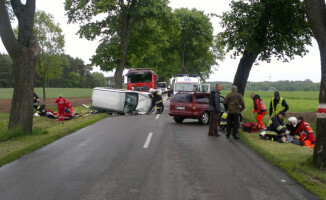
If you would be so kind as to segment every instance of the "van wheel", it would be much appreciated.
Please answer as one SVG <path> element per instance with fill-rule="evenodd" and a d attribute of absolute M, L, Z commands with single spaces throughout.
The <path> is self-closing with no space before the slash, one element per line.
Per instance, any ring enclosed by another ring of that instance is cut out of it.
<path fill-rule="evenodd" d="M 209 122 L 209 117 L 210 117 L 208 112 L 206 110 L 205 113 L 204 111 L 199 119 L 199 122 L 204 125 L 207 125 Z"/>
<path fill-rule="evenodd" d="M 184 119 L 185 118 L 175 117 L 174 118 L 175 122 L 178 123 L 182 123 Z"/>

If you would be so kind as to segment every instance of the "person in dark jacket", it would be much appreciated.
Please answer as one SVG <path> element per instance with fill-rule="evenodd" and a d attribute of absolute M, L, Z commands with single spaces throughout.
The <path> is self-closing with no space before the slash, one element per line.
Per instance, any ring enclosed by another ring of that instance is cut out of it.
<path fill-rule="evenodd" d="M 289 107 L 287 103 L 284 98 L 280 97 L 279 91 L 274 93 L 274 98 L 271 99 L 270 104 L 269 113 L 269 117 L 271 118 L 276 115 L 281 111 L 285 112 L 284 113 L 288 111 Z"/>
<path fill-rule="evenodd" d="M 151 88 L 150 91 L 151 92 L 150 96 L 153 100 L 152 103 L 153 101 L 153 106 L 156 106 L 156 110 L 157 110 L 156 114 L 161 114 L 163 112 L 164 108 L 163 99 L 160 93 L 156 90 Z"/>
<path fill-rule="evenodd" d="M 37 94 L 34 92 L 33 102 L 34 102 L 33 108 L 34 107 L 37 111 L 38 105 L 39 107 L 40 100 Z"/>
<path fill-rule="evenodd" d="M 259 124 L 259 128 L 263 130 L 267 128 L 266 127 L 263 122 L 263 118 L 266 113 L 267 110 L 265 105 L 263 101 L 260 97 L 259 95 L 252 93 L 250 95 L 253 100 L 253 114 L 257 113 L 256 119 Z"/>
<path fill-rule="evenodd" d="M 231 93 L 229 93 L 226 97 L 224 101 L 224 104 L 226 104 L 228 114 L 227 125 L 227 133 L 226 137 L 230 139 L 231 129 L 233 129 L 233 135 L 234 139 L 238 139 L 239 137 L 240 118 L 240 114 L 242 110 L 243 111 L 245 107 L 245 104 L 243 98 L 241 94 L 237 92 L 237 88 L 236 86 L 232 86 Z"/>
<path fill-rule="evenodd" d="M 168 97 L 167 100 L 170 101 L 171 97 L 173 92 L 170 86 L 169 85 L 167 89 L 167 93 Z"/>
<path fill-rule="evenodd" d="M 272 131 L 277 133 L 280 137 L 284 134 L 286 133 L 286 126 L 284 125 L 283 118 L 285 117 L 285 113 L 284 111 L 280 111 L 277 115 L 274 116 L 270 119 L 269 124 L 267 128 L 268 131 Z"/>
<path fill-rule="evenodd" d="M 211 91 L 210 97 L 209 100 L 209 111 L 210 115 L 209 122 L 209 128 L 208 135 L 211 136 L 220 136 L 220 134 L 218 132 L 217 128 L 219 121 L 220 111 L 221 113 L 220 106 L 220 92 L 222 89 L 222 85 L 220 84 L 216 84 L 216 90 Z"/>

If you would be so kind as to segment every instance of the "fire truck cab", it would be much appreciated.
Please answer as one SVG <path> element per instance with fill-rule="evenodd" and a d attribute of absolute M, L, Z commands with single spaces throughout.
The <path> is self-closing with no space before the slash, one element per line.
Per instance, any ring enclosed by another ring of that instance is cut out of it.
<path fill-rule="evenodd" d="M 132 90 L 137 91 L 148 92 L 150 88 L 156 89 L 157 87 L 157 75 L 155 72 L 148 68 L 133 68 L 135 69 L 130 69 L 126 75 L 127 77 L 127 90 Z"/>

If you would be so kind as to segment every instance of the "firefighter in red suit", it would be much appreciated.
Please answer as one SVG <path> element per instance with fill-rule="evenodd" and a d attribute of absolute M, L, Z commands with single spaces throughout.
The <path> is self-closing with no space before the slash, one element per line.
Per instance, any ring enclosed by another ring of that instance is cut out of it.
<path fill-rule="evenodd" d="M 265 114 L 266 114 L 267 110 L 265 105 L 263 101 L 260 97 L 259 95 L 252 93 L 250 95 L 253 100 L 254 106 L 253 110 L 253 114 L 257 113 L 256 119 L 259 124 L 259 128 L 263 130 L 267 128 L 266 127 L 262 121 Z"/>
<path fill-rule="evenodd" d="M 303 117 L 298 117 L 298 123 L 296 128 L 293 134 L 293 136 L 299 137 L 298 138 L 298 139 L 301 145 L 312 147 L 314 147 L 315 139 L 314 134 L 312 128 L 311 128 L 309 123 L 305 122 Z"/>
<path fill-rule="evenodd" d="M 65 118 L 65 113 L 66 101 L 62 96 L 61 94 L 55 101 L 56 104 L 57 102 L 57 106 L 59 115 L 59 121 L 62 121 L 62 124 Z"/>

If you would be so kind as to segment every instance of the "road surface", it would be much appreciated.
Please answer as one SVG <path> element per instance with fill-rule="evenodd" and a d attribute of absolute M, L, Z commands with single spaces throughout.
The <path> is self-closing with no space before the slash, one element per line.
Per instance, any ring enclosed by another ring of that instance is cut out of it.
<path fill-rule="evenodd" d="M 197 120 L 186 120 L 181 124 L 176 124 L 168 114 L 168 103 L 162 115 L 142 115 L 109 117 L 93 125 L 80 130 L 0 168 L 0 200 L 7 200 L 105 200 L 198 200 L 241 199 L 245 200 L 280 199 L 319 199 L 293 180 L 283 171 L 265 161 L 262 157 L 238 140 L 226 139 L 225 135 L 218 137 L 207 137 L 208 126 L 200 125 Z"/>

